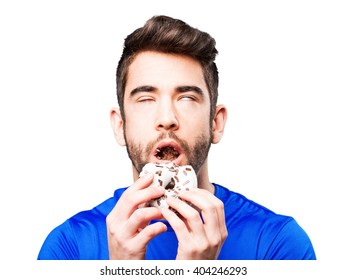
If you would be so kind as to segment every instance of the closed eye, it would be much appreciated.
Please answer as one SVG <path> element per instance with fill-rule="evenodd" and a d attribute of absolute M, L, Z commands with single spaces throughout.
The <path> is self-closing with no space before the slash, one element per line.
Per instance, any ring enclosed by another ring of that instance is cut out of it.
<path fill-rule="evenodd" d="M 179 97 L 180 100 L 192 101 L 196 101 L 203 100 L 205 96 L 203 91 L 200 87 L 194 86 L 180 86 L 176 88 L 176 91 L 180 93 L 181 94 Z"/>
<path fill-rule="evenodd" d="M 144 103 L 152 101 L 155 101 L 155 99 L 153 96 L 154 93 L 157 92 L 157 88 L 148 85 L 145 85 L 134 88 L 130 93 L 130 96 L 136 100 L 136 102 Z"/>
<path fill-rule="evenodd" d="M 154 97 L 150 96 L 140 96 L 137 100 L 138 102 L 143 103 L 148 102 L 155 101 Z"/>
<path fill-rule="evenodd" d="M 196 97 L 192 95 L 183 95 L 179 97 L 179 100 L 186 101 L 196 101 Z"/>

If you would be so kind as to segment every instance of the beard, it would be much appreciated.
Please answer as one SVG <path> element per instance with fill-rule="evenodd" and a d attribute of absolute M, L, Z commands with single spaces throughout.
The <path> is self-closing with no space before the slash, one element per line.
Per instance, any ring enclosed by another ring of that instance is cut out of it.
<path fill-rule="evenodd" d="M 129 157 L 133 165 L 138 173 L 140 173 L 144 166 L 149 162 L 152 155 L 153 150 L 162 139 L 169 138 L 175 140 L 179 144 L 183 151 L 186 157 L 188 162 L 187 164 L 192 166 L 196 173 L 197 174 L 199 170 L 205 161 L 208 155 L 212 140 L 212 136 L 211 127 L 209 130 L 209 135 L 202 133 L 196 137 L 196 142 L 192 145 L 188 144 L 187 141 L 180 139 L 173 131 L 169 131 L 161 134 L 154 140 L 149 142 L 145 148 L 140 144 L 136 144 L 135 141 L 131 140 L 126 137 L 126 129 L 124 126 L 124 132 L 127 151 Z"/>

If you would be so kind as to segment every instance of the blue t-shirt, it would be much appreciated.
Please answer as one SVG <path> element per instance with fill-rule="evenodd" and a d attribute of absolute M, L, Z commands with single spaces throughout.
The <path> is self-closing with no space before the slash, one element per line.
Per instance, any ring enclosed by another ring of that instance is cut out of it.
<path fill-rule="evenodd" d="M 214 183 L 215 189 L 215 196 L 224 202 L 226 223 L 228 231 L 228 235 L 217 259 L 236 260 L 270 260 L 274 259 L 291 260 L 316 259 L 313 247 L 309 238 L 305 232 L 292 217 L 279 215 L 237 193 Z M 108 199 L 91 210 L 78 213 L 53 230 L 46 239 L 39 253 L 38 259 L 82 259 L 86 260 L 109 259 L 106 223 L 106 217 L 111 211 L 126 188 L 116 189 L 113 197 Z M 167 231 L 157 236 L 149 242 L 146 254 L 146 259 L 175 259 L 178 245 L 176 234 L 166 221 Z"/>

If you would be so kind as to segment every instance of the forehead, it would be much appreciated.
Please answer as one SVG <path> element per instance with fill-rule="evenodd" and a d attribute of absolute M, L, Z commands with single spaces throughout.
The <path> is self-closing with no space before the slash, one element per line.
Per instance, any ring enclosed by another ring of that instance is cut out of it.
<path fill-rule="evenodd" d="M 202 67 L 198 61 L 186 56 L 174 54 L 169 54 L 151 51 L 145 51 L 136 55 L 129 67 L 128 72 L 127 81 L 125 89 L 125 93 L 131 91 L 131 88 L 146 85 L 150 85 L 158 87 L 173 87 L 185 85 L 196 85 L 202 88 L 207 93 L 207 87 L 204 78 Z"/>

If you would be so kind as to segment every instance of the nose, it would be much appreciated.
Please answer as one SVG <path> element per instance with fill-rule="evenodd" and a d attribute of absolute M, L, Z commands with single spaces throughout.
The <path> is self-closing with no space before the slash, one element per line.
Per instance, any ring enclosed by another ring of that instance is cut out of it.
<path fill-rule="evenodd" d="M 167 101 L 159 105 L 159 107 L 157 113 L 156 129 L 160 131 L 161 130 L 176 130 L 179 128 L 179 124 L 174 106 L 171 101 Z"/>

